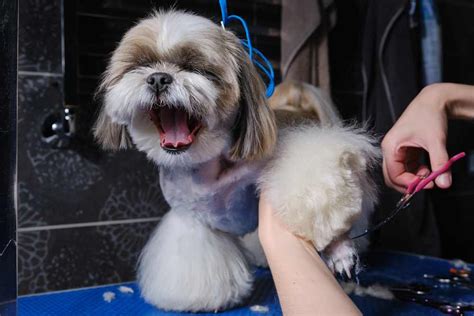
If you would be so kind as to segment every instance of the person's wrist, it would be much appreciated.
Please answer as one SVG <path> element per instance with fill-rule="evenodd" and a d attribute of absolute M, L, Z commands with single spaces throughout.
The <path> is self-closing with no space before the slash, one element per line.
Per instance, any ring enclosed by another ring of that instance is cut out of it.
<path fill-rule="evenodd" d="M 446 103 L 446 113 L 448 118 L 455 119 L 470 119 L 474 118 L 474 90 L 472 86 L 460 84 L 450 83 L 445 83 L 444 88 L 446 91 L 447 96 Z"/>
<path fill-rule="evenodd" d="M 449 104 L 451 104 L 452 95 L 450 85 L 449 83 L 436 83 L 425 87 L 422 91 L 427 97 L 431 106 L 433 106 L 436 111 L 443 112 L 447 114 L 449 110 Z"/>

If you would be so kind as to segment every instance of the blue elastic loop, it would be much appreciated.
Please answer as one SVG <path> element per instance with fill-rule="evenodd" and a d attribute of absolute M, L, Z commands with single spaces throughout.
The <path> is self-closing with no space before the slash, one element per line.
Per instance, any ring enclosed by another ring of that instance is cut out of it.
<path fill-rule="evenodd" d="M 222 18 L 222 22 L 223 26 L 227 25 L 230 20 L 236 20 L 240 22 L 245 32 L 246 40 L 241 40 L 243 45 L 248 51 L 249 57 L 253 64 L 257 66 L 268 78 L 269 83 L 267 84 L 266 95 L 267 98 L 271 97 L 274 91 L 275 86 L 274 81 L 274 71 L 272 66 L 268 59 L 258 50 L 252 46 L 250 35 L 247 24 L 243 18 L 239 16 L 235 15 L 227 16 L 227 4 L 226 0 L 219 0 L 221 10 Z M 266 67 L 261 63 L 254 58 L 254 53 L 258 57 L 266 64 Z"/>
<path fill-rule="evenodd" d="M 267 86 L 266 94 L 267 98 L 271 97 L 273 94 L 275 88 L 274 79 L 274 72 L 273 67 L 270 62 L 258 49 L 254 48 L 253 49 L 253 50 L 259 58 L 261 58 L 266 65 L 268 67 L 263 66 L 260 62 L 254 59 L 253 58 L 253 63 L 265 73 L 269 80 L 269 82 Z M 248 48 L 248 47 L 244 41 L 242 41 L 242 44 Z"/>
<path fill-rule="evenodd" d="M 221 8 L 222 22 L 225 26 L 226 25 L 228 21 L 227 12 L 227 4 L 226 0 L 219 0 L 220 8 Z"/>
<path fill-rule="evenodd" d="M 244 19 L 239 16 L 235 15 L 230 15 L 232 16 L 228 16 L 228 20 L 232 20 L 233 19 L 238 20 L 241 24 L 245 32 L 249 56 L 252 61 L 253 61 L 253 49 L 252 44 L 250 39 L 250 35 L 247 24 L 246 23 Z"/>

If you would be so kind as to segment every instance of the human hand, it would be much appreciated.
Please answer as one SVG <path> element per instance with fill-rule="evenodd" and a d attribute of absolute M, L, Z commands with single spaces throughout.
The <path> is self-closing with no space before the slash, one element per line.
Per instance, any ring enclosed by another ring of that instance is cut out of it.
<path fill-rule="evenodd" d="M 447 84 L 434 84 L 423 89 L 417 97 L 413 100 L 393 127 L 386 135 L 382 143 L 383 159 L 383 171 L 386 184 L 402 193 L 417 176 L 427 175 L 430 170 L 428 166 L 420 163 L 420 159 L 423 152 L 428 152 L 429 156 L 431 170 L 436 170 L 440 168 L 448 161 L 449 157 L 446 149 L 447 127 L 448 117 L 447 113 L 448 93 L 447 89 L 452 88 Z M 449 171 L 439 176 L 435 181 L 437 186 L 441 188 L 448 188 L 451 184 L 451 175 Z M 431 183 L 425 188 L 433 188 L 435 184 Z"/>

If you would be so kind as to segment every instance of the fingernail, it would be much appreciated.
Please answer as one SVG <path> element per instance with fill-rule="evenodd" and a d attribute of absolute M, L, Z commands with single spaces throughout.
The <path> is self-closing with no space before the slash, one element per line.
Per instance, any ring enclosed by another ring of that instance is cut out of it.
<path fill-rule="evenodd" d="M 438 176 L 437 183 L 442 187 L 448 187 L 451 183 L 451 175 L 449 174 L 444 174 L 439 177 Z"/>

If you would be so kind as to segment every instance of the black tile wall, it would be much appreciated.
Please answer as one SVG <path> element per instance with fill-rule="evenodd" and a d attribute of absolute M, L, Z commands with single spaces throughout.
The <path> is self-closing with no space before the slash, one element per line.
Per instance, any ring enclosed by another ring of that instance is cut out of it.
<path fill-rule="evenodd" d="M 14 187 L 16 176 L 16 143 L 17 73 L 17 34 L 18 11 L 16 1 L 1 1 L 0 6 L 0 120 L 0 315 L 12 316 L 16 314 L 17 281 L 16 260 L 16 213 L 14 193 Z"/>
<path fill-rule="evenodd" d="M 18 257 L 21 264 L 19 268 L 19 293 L 34 293 L 59 290 L 70 288 L 91 286 L 99 284 L 123 282 L 134 280 L 135 276 L 135 266 L 140 250 L 144 245 L 150 233 L 156 225 L 156 222 L 141 223 L 118 225 L 109 225 L 78 228 L 31 231 L 21 232 L 18 237 L 19 245 Z"/>
<path fill-rule="evenodd" d="M 19 49 L 19 71 L 47 72 L 52 73 L 62 73 L 61 38 L 61 0 L 19 0 L 19 40 L 20 44 Z"/>

